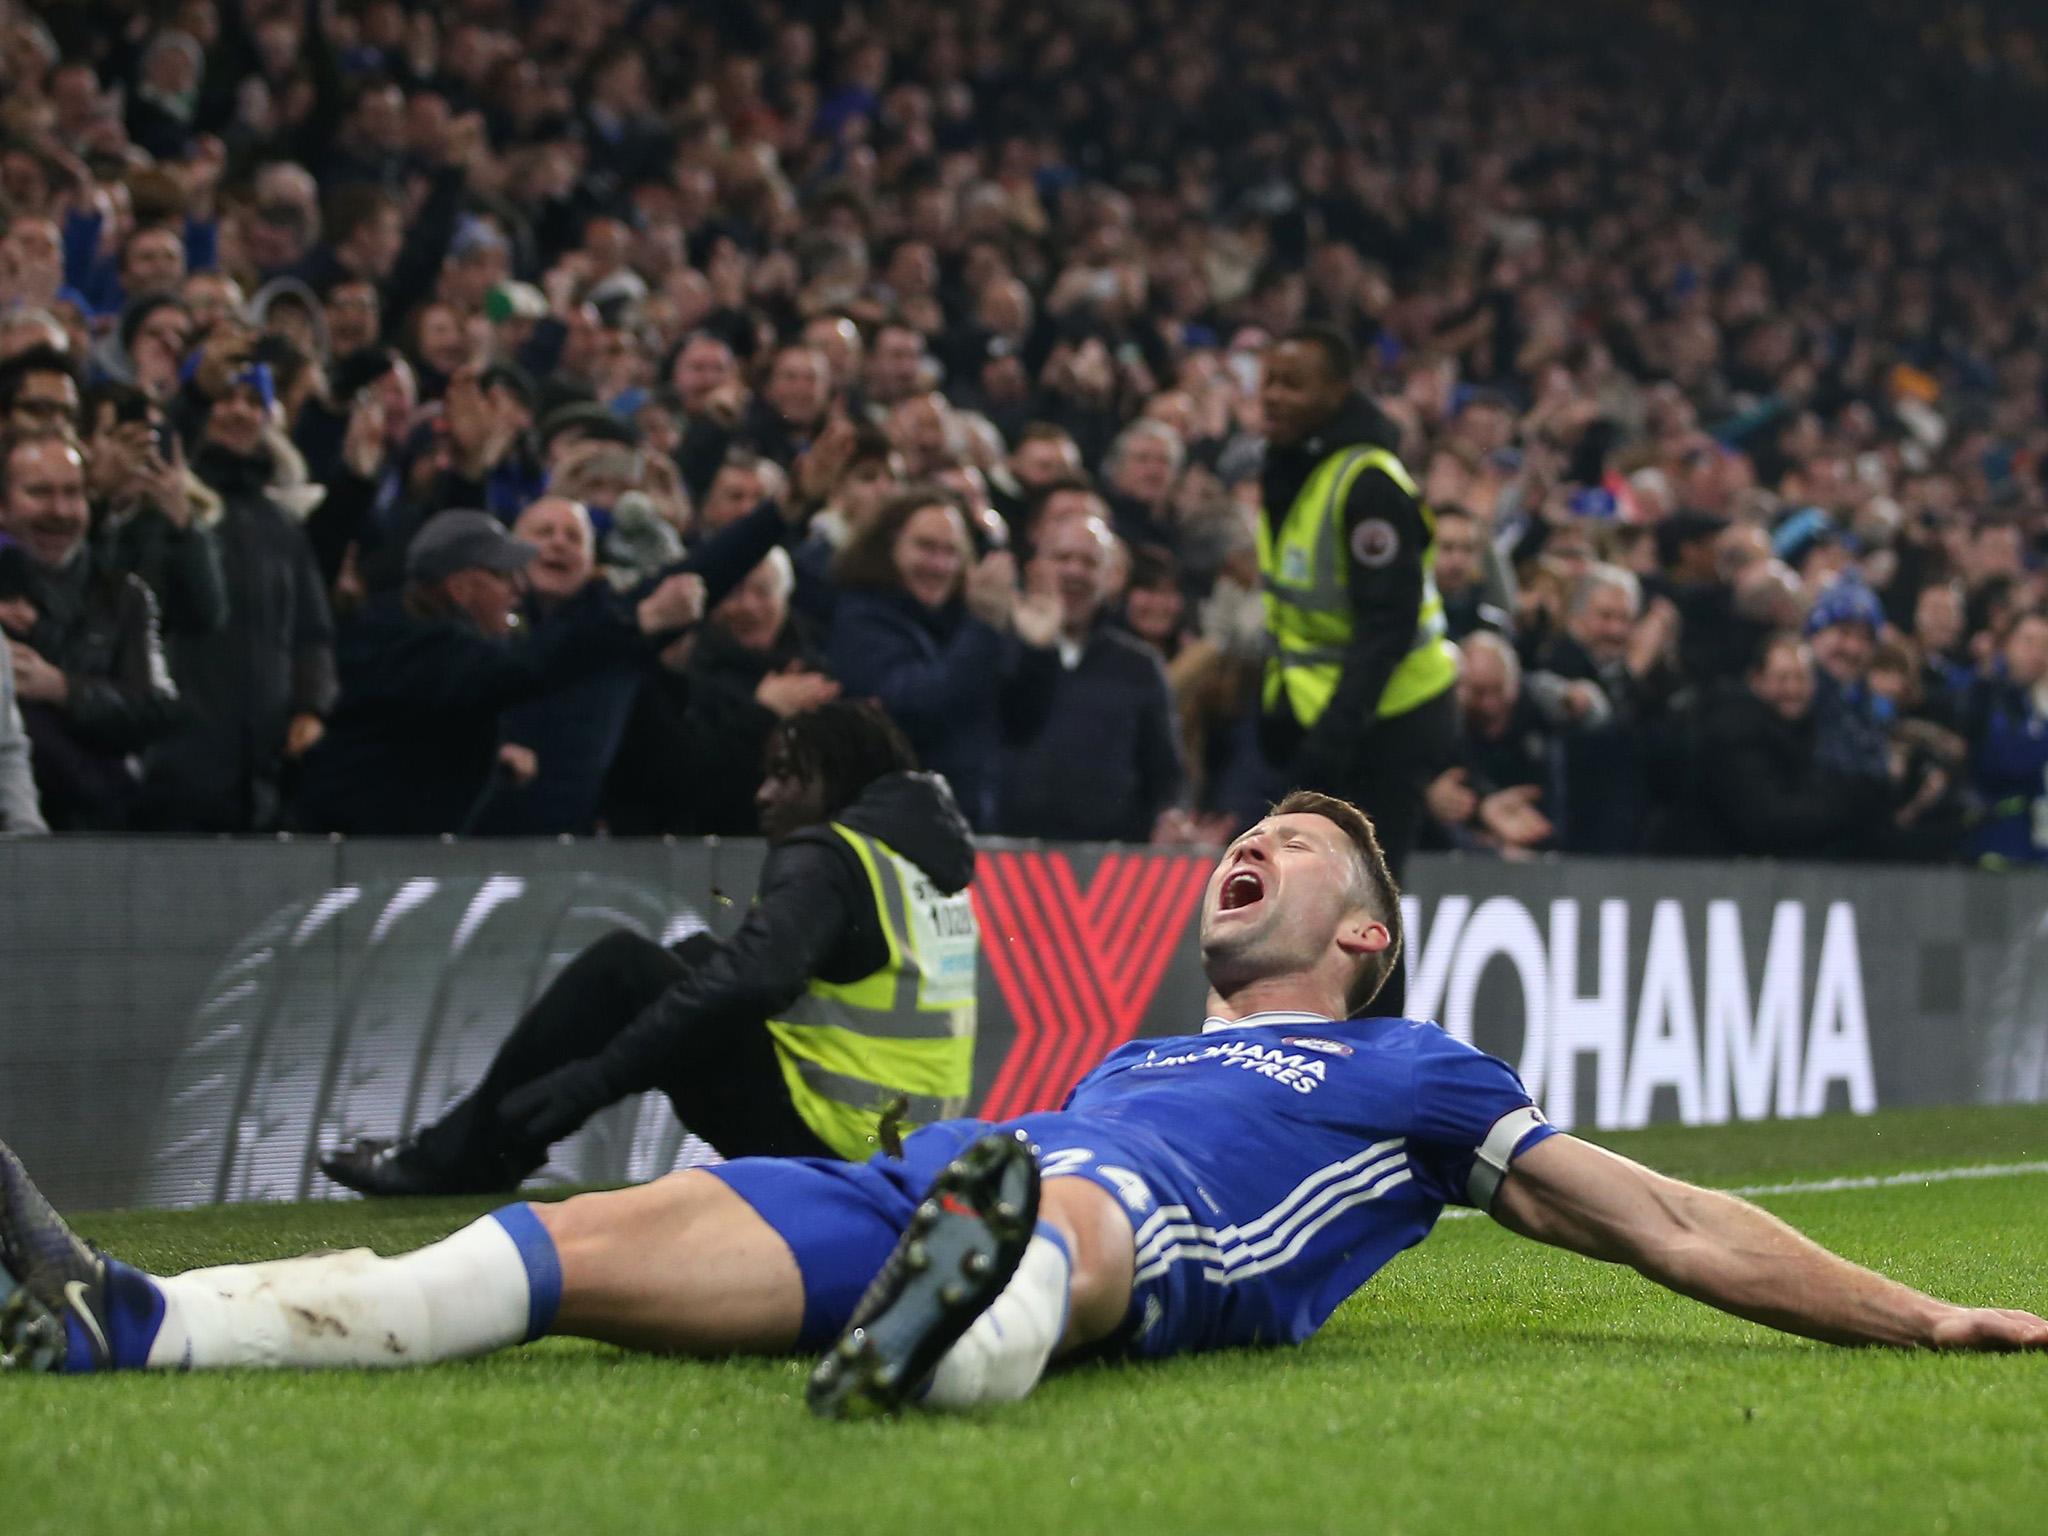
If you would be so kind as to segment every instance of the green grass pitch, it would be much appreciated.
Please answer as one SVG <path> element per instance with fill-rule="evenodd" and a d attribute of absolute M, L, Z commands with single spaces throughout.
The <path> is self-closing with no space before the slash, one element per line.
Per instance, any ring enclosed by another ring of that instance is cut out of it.
<path fill-rule="evenodd" d="M 1453 1220 L 1379 1276 L 1307 1347 L 1062 1373 L 1024 1405 L 971 1417 L 843 1426 L 812 1422 L 800 1406 L 805 1360 L 675 1363 L 562 1340 L 480 1361 L 393 1375 L 239 1373 L 88 1380 L 0 1378 L 0 1531 L 213 1533 L 526 1532 L 1025 1533 L 1487 1532 L 2039 1532 L 2048 1529 L 2048 1356 L 1964 1358 L 1828 1348 L 1774 1335 L 1667 1295 L 1632 1275 L 1518 1240 L 1483 1219 Z M 1762 1202 L 1830 1246 L 1915 1284 L 1964 1300 L 2048 1309 L 2048 1175 L 1767 1196 Z M 1673 1173 L 1724 1186 L 2048 1159 L 2048 1108 L 1924 1112 L 1602 1139 Z M 93 1240 L 156 1270 L 362 1244 L 392 1252 L 438 1237 L 484 1205 L 421 1201 L 397 1207 L 339 1204 L 95 1215 L 79 1223 Z"/>

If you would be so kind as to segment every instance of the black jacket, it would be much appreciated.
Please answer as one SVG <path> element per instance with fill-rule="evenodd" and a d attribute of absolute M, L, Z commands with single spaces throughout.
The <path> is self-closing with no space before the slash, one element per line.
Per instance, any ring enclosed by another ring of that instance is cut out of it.
<path fill-rule="evenodd" d="M 21 712 L 33 746 L 35 775 L 46 821 L 54 831 L 124 829 L 131 814 L 136 782 L 130 758 L 177 726 L 184 710 L 163 652 L 155 599 L 139 577 L 103 568 L 90 547 L 81 549 L 70 566 L 56 571 L 36 565 L 19 547 L 0 547 L 0 597 L 24 596 L 37 608 L 38 622 L 22 640 L 66 674 L 70 694 L 67 705 L 22 701 Z"/>
<path fill-rule="evenodd" d="M 1713 856 L 1741 855 L 1786 858 L 1848 857 L 1867 852 L 1870 835 L 1884 825 L 1888 792 L 1882 782 L 1854 778 L 1821 768 L 1816 757 L 1816 727 L 1813 713 L 1789 722 L 1740 685 L 1729 684 L 1706 704 L 1699 726 L 1692 798 L 1697 813 L 1685 851 Z"/>
<path fill-rule="evenodd" d="M 1413 646 L 1423 596 L 1423 554 L 1429 539 L 1419 503 L 1382 471 L 1370 468 L 1356 477 L 1342 511 L 1347 580 L 1354 628 L 1335 695 L 1312 730 L 1304 730 L 1282 698 L 1278 713 L 1262 722 L 1261 738 L 1270 756 L 1280 762 L 1295 761 L 1298 751 L 1321 760 L 1346 761 L 1376 722 L 1379 701 L 1396 667 Z M 1356 394 L 1324 429 L 1295 446 L 1268 445 L 1261 484 L 1264 513 L 1275 533 L 1317 465 L 1334 452 L 1356 444 L 1398 449 L 1398 428 L 1362 394 Z"/>
<path fill-rule="evenodd" d="M 500 717 L 507 708 L 639 654 L 646 644 L 627 610 L 609 604 L 591 609 L 580 623 L 561 626 L 529 641 L 507 642 L 487 638 L 462 616 L 424 616 L 408 611 L 401 597 L 392 595 L 376 600 L 342 630 L 336 652 L 342 692 L 324 739 L 307 757 L 299 797 L 299 817 L 309 829 L 361 834 L 430 835 L 471 831 L 495 786 L 494 764 L 501 741 Z"/>
<path fill-rule="evenodd" d="M 764 678 L 796 662 L 807 670 L 822 670 L 822 660 L 801 617 L 792 614 L 769 651 L 742 648 L 717 621 L 703 626 L 687 668 L 680 673 L 659 669 L 641 689 L 604 789 L 605 822 L 612 835 L 753 836 L 759 831 L 755 796 L 762 781 L 766 743 L 779 718 L 759 702 L 755 693 Z"/>
<path fill-rule="evenodd" d="M 1175 707 L 1161 662 L 1146 644 L 1108 626 L 1098 626 L 1087 638 L 1077 665 L 1057 672 L 1046 717 L 1037 730 L 1002 753 L 998 827 L 1007 836 L 1090 841 L 1149 842 L 1156 817 L 1179 799 L 1184 780 Z"/>
<path fill-rule="evenodd" d="M 652 655 L 643 651 L 509 709 L 501 722 L 501 739 L 531 748 L 540 767 L 536 780 L 500 795 L 474 830 L 488 836 L 587 834 L 594 830 L 604 783 L 621 748 L 636 700 L 654 670 Z M 542 637 L 555 627 L 590 621 L 585 609 L 619 601 L 602 577 L 548 612 L 530 598 L 524 608 L 532 635 Z"/>
<path fill-rule="evenodd" d="M 102 520 L 95 538 L 96 556 L 107 569 L 132 573 L 144 581 L 160 601 L 162 629 L 166 635 L 215 633 L 226 624 L 230 608 L 217 534 L 195 521 L 180 529 L 155 507 L 142 507 L 122 518 Z"/>
<path fill-rule="evenodd" d="M 812 976 L 835 984 L 852 982 L 875 971 L 889 956 L 866 875 L 850 847 L 825 824 L 798 831 L 770 850 L 754 905 L 738 930 L 617 1036 L 596 1060 L 613 1097 L 652 1089 L 665 1075 L 674 1041 L 693 1038 L 705 1026 L 755 1027 L 801 997 Z M 938 889 L 950 895 L 964 889 L 972 878 L 975 857 L 967 826 L 942 778 L 927 774 L 897 773 L 878 779 L 834 819 L 881 841 L 918 866 Z"/>
<path fill-rule="evenodd" d="M 264 491 L 269 459 L 244 459 L 210 447 L 196 460 L 199 476 L 223 496 L 224 510 L 216 535 L 232 601 L 226 626 L 211 634 L 174 634 L 168 642 L 174 676 L 192 711 L 186 726 L 152 750 L 147 761 L 144 822 L 162 829 L 240 832 L 273 828 L 279 819 L 285 742 L 290 721 L 298 714 L 326 715 L 336 694 L 335 632 L 322 576 L 305 532 Z"/>

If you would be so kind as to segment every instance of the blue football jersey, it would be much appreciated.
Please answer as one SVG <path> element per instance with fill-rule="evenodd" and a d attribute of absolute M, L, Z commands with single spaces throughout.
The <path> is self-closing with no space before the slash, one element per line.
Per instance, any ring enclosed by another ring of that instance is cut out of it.
<path fill-rule="evenodd" d="M 1511 1067 L 1425 1023 L 1402 1019 L 1328 1020 L 1314 1015 L 1263 1013 L 1192 1036 L 1135 1040 L 1113 1052 L 1075 1087 L 1062 1111 L 1018 1120 L 1040 1143 L 1045 1175 L 1084 1174 L 1123 1199 L 1136 1231 L 1136 1290 L 1144 1315 L 1134 1320 L 1133 1350 L 1144 1354 L 1304 1339 L 1389 1260 L 1427 1235 L 1446 1203 L 1487 1208 L 1513 1158 L 1553 1133 Z"/>

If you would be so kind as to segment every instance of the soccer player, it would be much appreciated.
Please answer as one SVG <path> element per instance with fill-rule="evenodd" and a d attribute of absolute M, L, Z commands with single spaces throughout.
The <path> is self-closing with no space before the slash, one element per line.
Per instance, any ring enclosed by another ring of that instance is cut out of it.
<path fill-rule="evenodd" d="M 1516 1232 L 1636 1269 L 1675 1290 L 1760 1323 L 1834 1342 L 1973 1349 L 2048 1348 L 2048 1322 L 2027 1313 L 1946 1304 L 1829 1254 L 1755 1206 L 1664 1177 L 1550 1128 L 1508 1067 L 1421 1022 L 1357 1016 L 1398 958 L 1398 901 L 1368 821 L 1347 802 L 1297 792 L 1228 849 L 1207 886 L 1200 928 L 1212 1015 L 1203 1034 L 1125 1044 L 1081 1082 L 1063 1110 L 1004 1123 L 940 1122 L 867 1163 L 747 1159 L 553 1205 L 511 1205 L 430 1247 L 387 1260 L 364 1251 L 153 1277 L 90 1250 L 50 1210 L 13 1157 L 0 1149 L 0 1355 L 13 1367 L 77 1371 L 246 1365 L 400 1365 L 476 1354 L 555 1332 L 657 1351 L 710 1355 L 832 1346 L 811 1379 L 811 1406 L 827 1416 L 922 1403 L 950 1409 L 1023 1397 L 1057 1355 L 1091 1351 L 1141 1357 L 1306 1338 L 1383 1264 L 1424 1237 L 1445 1204 L 1477 1206 Z"/>

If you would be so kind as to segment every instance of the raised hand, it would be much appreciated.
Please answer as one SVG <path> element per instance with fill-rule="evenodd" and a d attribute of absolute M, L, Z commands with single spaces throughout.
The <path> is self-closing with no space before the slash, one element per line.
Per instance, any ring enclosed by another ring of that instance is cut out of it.
<path fill-rule="evenodd" d="M 700 620 L 705 609 L 706 589 L 702 578 L 694 573 L 678 573 L 667 578 L 638 605 L 637 614 L 640 630 L 650 635 L 689 627 Z"/>
<path fill-rule="evenodd" d="M 825 502 L 836 489 L 852 456 L 857 440 L 857 432 L 851 421 L 842 416 L 836 416 L 794 464 L 794 479 L 800 500 L 815 505 Z"/>
<path fill-rule="evenodd" d="M 498 760 L 515 783 L 522 786 L 532 783 L 539 773 L 539 765 L 537 755 L 531 748 L 515 743 L 504 743 L 499 749 Z"/>
<path fill-rule="evenodd" d="M 1015 600 L 1012 616 L 1013 628 L 1021 641 L 1036 648 L 1050 647 L 1056 643 L 1060 635 L 1064 614 L 1063 605 L 1054 588 L 1050 570 L 1042 565 L 1036 565 L 1030 573 L 1026 592 Z"/>
<path fill-rule="evenodd" d="M 1453 766 L 1440 774 L 1425 788 L 1425 803 L 1433 818 L 1447 826 L 1461 826 L 1471 819 L 1478 805 L 1478 798 L 1469 785 L 1465 768 Z"/>
<path fill-rule="evenodd" d="M 1542 790 L 1536 785 L 1519 785 L 1499 790 L 1481 799 L 1477 808 L 1479 823 L 1505 846 L 1524 849 L 1532 847 L 1550 837 L 1554 829 L 1549 819 L 1534 805 Z"/>
<path fill-rule="evenodd" d="M 837 681 L 821 673 L 796 670 L 793 662 L 790 669 L 769 674 L 762 679 L 755 692 L 756 701 L 778 717 L 785 719 L 835 699 L 840 695 L 841 687 Z"/>
<path fill-rule="evenodd" d="M 1008 631 L 1018 602 L 1015 559 L 1006 551 L 997 551 L 986 556 L 970 569 L 966 577 L 963 596 L 969 612 L 995 629 Z"/>

